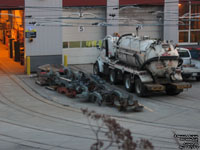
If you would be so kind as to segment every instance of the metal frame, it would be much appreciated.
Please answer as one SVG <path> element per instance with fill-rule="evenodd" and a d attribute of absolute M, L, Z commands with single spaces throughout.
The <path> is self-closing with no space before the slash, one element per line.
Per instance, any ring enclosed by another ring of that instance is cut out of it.
<path fill-rule="evenodd" d="M 200 29 L 191 29 L 191 18 L 192 20 L 191 16 L 192 8 L 192 4 L 190 0 L 189 3 L 189 13 L 188 11 L 189 15 L 188 18 L 189 16 L 188 20 L 189 18 L 189 26 L 188 30 L 181 30 L 177 31 L 180 33 L 181 32 L 188 32 L 188 42 L 179 42 L 179 44 L 184 44 L 182 45 L 187 44 L 196 44 L 199 42 L 191 42 L 191 32 L 194 31 L 200 31 Z"/>

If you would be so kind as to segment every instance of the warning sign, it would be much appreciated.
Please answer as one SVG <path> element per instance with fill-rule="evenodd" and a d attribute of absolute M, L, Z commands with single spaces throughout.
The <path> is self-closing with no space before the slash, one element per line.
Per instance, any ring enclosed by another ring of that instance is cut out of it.
<path fill-rule="evenodd" d="M 26 30 L 25 33 L 25 37 L 28 38 L 36 38 L 36 34 L 37 36 L 36 32 L 37 33 L 35 29 L 31 30 Z"/>

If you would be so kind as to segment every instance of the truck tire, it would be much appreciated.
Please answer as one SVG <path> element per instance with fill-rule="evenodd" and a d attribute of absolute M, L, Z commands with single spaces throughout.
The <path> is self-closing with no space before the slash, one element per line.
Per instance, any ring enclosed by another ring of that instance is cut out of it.
<path fill-rule="evenodd" d="M 128 74 L 126 74 L 124 80 L 124 86 L 127 91 L 132 92 L 134 88 L 133 83 L 131 83 L 131 76 Z"/>
<path fill-rule="evenodd" d="M 98 63 L 96 62 L 93 66 L 93 74 L 95 75 L 99 75 L 100 77 L 100 73 Z"/>
<path fill-rule="evenodd" d="M 166 87 L 166 91 L 165 89 L 167 95 L 171 95 L 172 96 L 180 94 L 183 90 L 180 90 L 176 88 L 173 86 L 167 85 Z"/>
<path fill-rule="evenodd" d="M 117 84 L 117 82 L 116 71 L 114 70 L 110 70 L 109 77 L 110 82 L 113 84 Z"/>
<path fill-rule="evenodd" d="M 146 92 L 147 92 L 145 87 L 140 78 L 138 76 L 135 80 L 135 91 L 137 95 L 137 96 L 142 97 L 146 96 Z"/>

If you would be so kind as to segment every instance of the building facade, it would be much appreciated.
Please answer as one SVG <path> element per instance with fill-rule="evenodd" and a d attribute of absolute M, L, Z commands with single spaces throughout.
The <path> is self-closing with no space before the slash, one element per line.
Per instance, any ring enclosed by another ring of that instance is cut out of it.
<path fill-rule="evenodd" d="M 56 22 L 61 20 L 57 18 L 63 17 L 62 16 L 62 0 L 25 0 L 25 42 L 26 56 L 30 57 L 31 70 L 36 70 L 37 67 L 43 64 L 61 64 L 62 62 L 62 28 L 59 23 Z M 30 34 L 34 34 L 34 31 L 36 35 L 32 37 L 28 37 L 27 35 Z"/>
<path fill-rule="evenodd" d="M 24 53 L 19 54 L 24 56 L 24 58 L 30 57 L 31 63 L 31 70 L 33 71 L 40 65 L 48 63 L 53 64 L 58 63 L 58 64 L 62 63 L 63 55 L 68 55 L 68 64 L 74 64 L 91 63 L 95 60 L 98 53 L 96 50 L 96 45 L 101 45 L 101 41 L 105 36 L 109 34 L 111 35 L 116 32 L 120 34 L 131 33 L 139 34 L 140 36 L 147 35 L 152 38 L 166 40 L 172 40 L 182 46 L 199 49 L 200 41 L 200 2 L 193 0 L 138 0 L 100 0 L 98 1 L 90 0 L 24 0 L 0 0 L 0 39 L 2 43 L 8 47 L 11 41 L 17 41 L 21 50 L 24 49 Z"/>

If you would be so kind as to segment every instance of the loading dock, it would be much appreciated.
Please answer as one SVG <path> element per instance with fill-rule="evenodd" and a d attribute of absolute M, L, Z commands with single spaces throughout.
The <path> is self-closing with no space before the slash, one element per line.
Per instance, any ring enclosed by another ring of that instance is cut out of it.
<path fill-rule="evenodd" d="M 24 69 L 24 16 L 24 11 L 23 9 L 7 8 L 2 8 L 4 9 L 0 9 L 0 45 L 1 49 L 0 52 L 1 56 L 0 58 L 2 63 L 7 64 L 5 65 L 10 66 L 8 63 L 12 64 L 20 70 L 22 70 L 23 67 Z M 15 65 L 18 63 L 20 65 Z M 23 71 L 22 71 L 23 73 L 25 72 Z M 16 69 L 12 70 L 13 71 Z M 17 69 L 16 70 L 18 73 Z"/>

